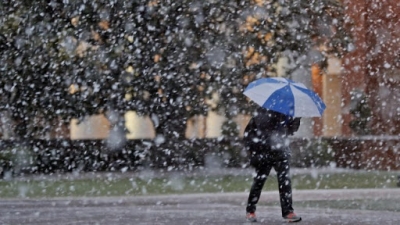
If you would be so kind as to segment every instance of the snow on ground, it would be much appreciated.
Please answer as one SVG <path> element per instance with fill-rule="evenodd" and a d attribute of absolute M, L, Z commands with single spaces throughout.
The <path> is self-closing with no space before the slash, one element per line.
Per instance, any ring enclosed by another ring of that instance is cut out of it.
<path fill-rule="evenodd" d="M 0 224 L 11 225 L 25 224 L 36 225 L 55 224 L 59 225 L 108 224 L 118 225 L 122 224 L 143 225 L 171 225 L 204 224 L 247 224 L 244 218 L 245 212 L 245 206 L 248 193 L 243 192 L 237 193 L 220 193 L 184 194 L 148 196 L 114 197 L 79 197 L 31 199 L 1 199 L 0 204 Z M 337 209 L 326 207 L 297 207 L 295 202 L 320 200 L 329 201 L 367 199 L 385 203 L 385 200 L 400 200 L 400 188 L 390 189 L 352 189 L 330 190 L 294 190 L 293 195 L 294 204 L 296 212 L 304 218 L 300 224 L 315 225 L 374 225 L 378 224 L 397 225 L 400 220 L 400 212 L 384 211 Z M 257 211 L 259 219 L 259 224 L 282 224 L 279 207 L 266 204 L 279 202 L 278 191 L 266 191 L 262 193 Z M 137 172 L 115 173 L 86 173 L 63 175 L 31 176 L 17 178 L 19 179 L 81 179 L 93 177 L 115 176 L 113 177 L 136 176 L 150 177 L 171 176 L 170 172 L 163 172 L 151 170 L 145 170 Z M 216 170 L 204 170 L 185 172 L 179 172 L 187 175 L 202 176 L 208 176 L 224 174 L 252 176 L 253 170 L 249 169 L 222 169 Z M 298 169 L 294 168 L 291 174 L 318 173 L 353 172 L 350 170 L 346 170 L 330 168 L 320 169 Z"/>
<path fill-rule="evenodd" d="M 102 197 L 31 199 L 3 199 L 0 203 L 0 224 L 56 224 L 60 225 L 85 224 L 112 224 L 157 225 L 210 224 L 245 224 L 244 215 L 245 203 L 248 193 L 226 193 L 206 194 L 194 194 L 132 197 Z M 378 224 L 397 225 L 400 218 L 400 212 L 360 210 L 346 210 L 322 208 L 297 207 L 295 211 L 303 217 L 301 224 L 359 225 L 374 225 Z M 302 190 L 294 191 L 294 201 L 309 200 L 366 199 L 381 199 L 396 198 L 400 200 L 400 189 L 354 189 L 350 190 Z M 278 193 L 273 191 L 263 193 L 258 210 L 259 224 L 281 224 L 280 209 L 276 206 L 264 206 L 261 202 L 278 201 Z"/>

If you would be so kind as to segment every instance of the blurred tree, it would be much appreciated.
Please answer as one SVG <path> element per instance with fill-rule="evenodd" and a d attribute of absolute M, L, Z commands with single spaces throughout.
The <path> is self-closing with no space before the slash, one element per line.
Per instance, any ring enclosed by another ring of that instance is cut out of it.
<path fill-rule="evenodd" d="M 128 110 L 133 110 L 142 115 L 150 115 L 158 135 L 162 135 L 166 140 L 184 137 L 187 119 L 193 115 L 208 114 L 209 100 L 217 93 L 216 105 L 212 108 L 230 119 L 240 113 L 250 113 L 251 109 L 242 93 L 245 86 L 254 79 L 275 74 L 274 64 L 289 50 L 296 60 L 315 48 L 327 54 L 333 53 L 340 56 L 350 41 L 345 29 L 345 18 L 340 3 L 332 0 L 317 1 L 305 0 L 288 1 L 282 0 L 238 0 L 230 1 L 170 0 L 112 1 L 106 0 L 82 1 L 47 0 L 38 2 L 17 0 L 0 2 L 0 33 L 1 89 L 2 111 L 11 112 L 13 118 L 20 124 L 21 137 L 34 137 L 35 130 L 41 130 L 34 118 L 44 122 L 60 118 L 67 120 L 107 112 L 113 119 L 116 132 L 120 132 L 124 125 L 123 114 Z"/>
<path fill-rule="evenodd" d="M 244 103 L 244 98 L 241 94 L 248 83 L 255 79 L 277 75 L 276 65 L 281 58 L 288 58 L 290 67 L 284 75 L 290 77 L 291 73 L 300 67 L 306 66 L 310 68 L 313 63 L 317 63 L 324 70 L 327 65 L 327 58 L 331 56 L 340 57 L 352 47 L 352 41 L 349 28 L 351 23 L 345 13 L 341 1 L 331 0 L 316 1 L 312 0 L 242 0 L 238 6 L 237 17 L 239 24 L 237 36 L 241 38 L 235 40 L 236 45 L 241 47 L 243 52 L 242 63 L 237 65 L 231 70 L 223 74 L 219 84 L 220 101 L 219 105 L 228 117 L 232 114 L 252 112 L 253 107 Z M 307 65 L 301 62 L 306 58 L 310 58 Z M 305 77 L 311 74 L 304 74 Z"/>
<path fill-rule="evenodd" d="M 67 66 L 61 59 L 66 55 L 57 48 L 60 36 L 60 33 L 67 23 L 62 17 L 60 11 L 50 6 L 45 2 L 17 1 L 2 1 L 0 5 L 0 30 L 1 36 L 0 70 L 1 74 L 0 85 L 1 103 L 0 110 L 8 112 L 8 114 L 15 123 L 14 130 L 19 138 L 24 138 L 39 137 L 43 132 L 49 129 L 59 117 L 67 115 L 69 113 L 67 109 L 70 105 L 64 100 L 68 91 L 68 86 L 64 81 L 64 71 Z"/>

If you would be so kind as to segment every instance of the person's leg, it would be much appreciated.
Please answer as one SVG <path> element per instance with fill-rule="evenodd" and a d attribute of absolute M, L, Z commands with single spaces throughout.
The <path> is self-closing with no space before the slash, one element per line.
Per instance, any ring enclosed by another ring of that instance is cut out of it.
<path fill-rule="evenodd" d="M 292 191 L 290 173 L 290 167 L 289 163 L 290 157 L 286 157 L 288 158 L 278 160 L 274 166 L 275 171 L 276 169 L 278 182 L 279 187 L 280 201 L 282 212 L 282 216 L 284 217 L 290 213 L 294 211 L 292 205 Z"/>
<path fill-rule="evenodd" d="M 257 168 L 256 169 L 256 175 L 253 179 L 253 181 L 249 195 L 246 210 L 247 213 L 254 213 L 256 210 L 256 204 L 258 203 L 264 184 L 267 179 L 271 169 L 271 165 L 264 165 Z"/>

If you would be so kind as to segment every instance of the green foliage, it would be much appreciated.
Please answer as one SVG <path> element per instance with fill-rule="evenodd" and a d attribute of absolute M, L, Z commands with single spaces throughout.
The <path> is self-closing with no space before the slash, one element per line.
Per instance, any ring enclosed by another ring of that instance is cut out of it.
<path fill-rule="evenodd" d="M 302 140 L 298 139 L 291 142 L 292 156 L 292 165 L 295 167 L 301 167 L 299 168 L 308 167 L 324 167 L 331 166 L 331 163 L 335 163 L 335 153 L 334 151 L 327 141 L 319 139 L 306 139 Z"/>
<path fill-rule="evenodd" d="M 349 122 L 351 123 L 349 125 L 352 130 L 358 135 L 365 135 L 370 134 L 371 131 L 369 126 L 371 118 L 371 110 L 369 105 L 367 95 L 366 97 L 364 93 L 359 93 L 353 92 L 352 95 L 352 106 L 353 106 L 350 111 L 353 117 L 353 120 Z"/>
<path fill-rule="evenodd" d="M 23 170 L 29 169 L 28 170 L 34 167 L 35 158 L 34 157 L 34 153 L 26 147 L 20 146 L 16 145 L 18 146 L 4 148 L 0 152 L 0 177 L 7 176 L 11 177 L 11 176 L 19 174 L 23 172 L 25 171 Z"/>
<path fill-rule="evenodd" d="M 60 9 L 51 8 L 46 2 L 12 1 L 4 1 L 0 9 L 1 13 L 0 32 L 2 36 L 3 50 L 0 54 L 0 72 L 1 76 L 0 83 L 1 103 L 0 110 L 8 112 L 16 123 L 15 131 L 21 137 L 29 138 L 46 131 L 49 122 L 60 117 L 72 118 L 71 102 L 67 101 L 69 95 L 68 90 L 69 85 L 65 81 L 69 66 L 67 61 L 62 61 L 67 57 L 60 49 L 63 29 L 68 23 L 62 19 Z"/>
<path fill-rule="evenodd" d="M 236 122 L 232 120 L 227 120 L 223 122 L 222 127 L 222 135 L 225 137 L 237 137 L 239 134 L 239 128 Z"/>
<path fill-rule="evenodd" d="M 7 173 L 11 171 L 12 171 L 13 165 L 13 156 L 11 152 L 12 151 L 6 150 L 0 152 L 0 177 L 2 177 Z"/>
<path fill-rule="evenodd" d="M 194 176 L 189 173 L 185 173 L 181 175 L 178 173 L 168 173 L 164 172 L 162 177 L 158 175 L 150 177 L 146 176 L 146 171 L 143 174 L 136 173 L 128 178 L 123 176 L 100 178 L 95 179 L 74 177 L 70 179 L 66 176 L 53 177 L 53 179 L 41 180 L 22 180 L 0 181 L 0 198 L 7 198 L 23 197 L 38 198 L 44 197 L 99 196 L 133 196 L 167 194 L 198 193 L 212 193 L 247 192 L 251 186 L 252 178 L 251 174 L 240 173 L 237 175 L 212 175 L 202 176 L 198 174 Z M 309 190 L 369 188 L 395 188 L 394 172 L 375 172 L 355 171 L 351 173 L 346 172 L 340 173 L 321 173 L 312 175 L 308 174 L 292 174 L 292 185 L 295 190 Z M 271 174 L 268 179 L 263 190 L 277 190 L 278 186 L 275 174 Z"/>

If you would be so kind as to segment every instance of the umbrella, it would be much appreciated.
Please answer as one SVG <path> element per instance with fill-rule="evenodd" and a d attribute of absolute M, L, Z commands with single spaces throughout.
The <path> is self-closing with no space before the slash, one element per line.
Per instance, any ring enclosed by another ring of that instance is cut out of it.
<path fill-rule="evenodd" d="M 243 93 L 253 101 L 264 108 L 282 113 L 294 117 L 320 117 L 325 109 L 326 107 L 322 100 L 315 92 L 308 89 L 304 84 L 295 82 L 291 80 L 279 77 L 273 78 L 262 78 L 254 81 L 249 84 Z"/>

